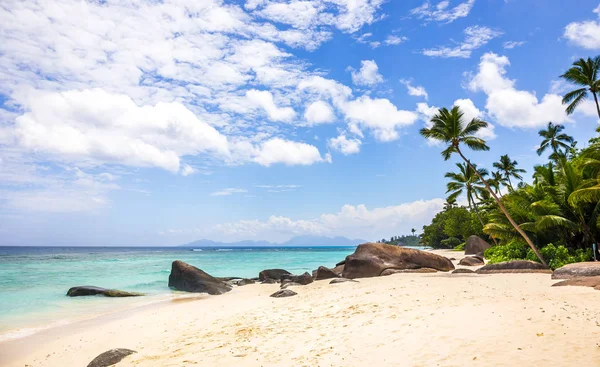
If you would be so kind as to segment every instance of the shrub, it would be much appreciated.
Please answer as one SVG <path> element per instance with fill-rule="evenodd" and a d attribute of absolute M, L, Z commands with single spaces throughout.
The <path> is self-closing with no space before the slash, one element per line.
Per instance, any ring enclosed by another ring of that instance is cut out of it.
<path fill-rule="evenodd" d="M 464 242 L 460 244 L 453 248 L 455 249 L 452 250 L 459 251 L 464 251 L 464 250 L 466 243 L 467 242 Z"/>
<path fill-rule="evenodd" d="M 461 240 L 455 237 L 450 237 L 448 238 L 443 240 L 439 243 L 445 248 L 453 248 L 461 244 Z"/>
<path fill-rule="evenodd" d="M 591 249 L 584 249 L 570 250 L 562 245 L 556 246 L 551 243 L 540 249 L 542 255 L 548 264 L 550 268 L 555 269 L 559 268 L 567 264 L 591 260 L 593 256 Z M 539 261 L 533 251 L 529 249 L 526 259 L 534 261 Z"/>
<path fill-rule="evenodd" d="M 527 256 L 526 245 L 518 242 L 512 242 L 506 245 L 494 246 L 488 249 L 484 253 L 484 257 L 491 263 L 495 263 L 513 260 L 523 259 Z"/>

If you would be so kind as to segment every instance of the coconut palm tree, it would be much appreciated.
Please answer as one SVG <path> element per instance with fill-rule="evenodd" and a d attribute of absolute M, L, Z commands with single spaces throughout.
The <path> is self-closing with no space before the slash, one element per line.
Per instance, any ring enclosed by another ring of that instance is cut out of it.
<path fill-rule="evenodd" d="M 507 182 L 502 173 L 498 171 L 493 171 L 491 174 L 491 179 L 488 180 L 488 182 L 494 189 L 496 194 L 501 196 L 500 192 L 501 190 L 501 186 L 507 186 Z"/>
<path fill-rule="evenodd" d="M 434 125 L 430 128 L 424 128 L 419 131 L 423 137 L 440 141 L 446 144 L 446 149 L 442 150 L 442 155 L 445 160 L 449 160 L 453 153 L 458 153 L 463 160 L 472 168 L 493 198 L 510 223 L 519 233 L 524 239 L 544 265 L 547 265 L 545 261 L 537 248 L 525 233 L 512 218 L 498 197 L 484 178 L 480 176 L 479 172 L 464 155 L 461 149 L 461 144 L 475 151 L 487 151 L 489 148 L 484 140 L 475 136 L 479 130 L 488 126 L 488 123 L 479 119 L 474 119 L 466 123 L 463 118 L 465 116 L 458 106 L 454 106 L 451 110 L 444 108 L 440 109 L 437 114 L 432 117 L 431 121 Z"/>
<path fill-rule="evenodd" d="M 477 204 L 474 198 L 483 196 L 482 192 L 485 192 L 485 188 L 479 179 L 479 176 L 483 177 L 489 175 L 486 169 L 478 169 L 479 175 L 466 163 L 455 163 L 459 170 L 458 172 L 449 172 L 445 174 L 445 177 L 451 179 L 447 184 L 448 201 L 455 200 L 464 192 L 467 198 L 469 208 L 475 212 L 483 227 L 484 224 L 478 211 Z"/>
<path fill-rule="evenodd" d="M 415 236 L 416 229 L 412 228 L 411 231 L 413 236 Z"/>
<path fill-rule="evenodd" d="M 446 211 L 455 207 L 456 207 L 456 199 L 448 198 L 447 198 L 445 203 L 444 204 L 444 211 Z"/>
<path fill-rule="evenodd" d="M 527 171 L 517 168 L 518 162 L 510 159 L 507 154 L 501 156 L 498 162 L 493 163 L 493 166 L 499 170 L 503 174 L 509 185 L 508 185 L 512 192 L 514 190 L 510 178 L 512 177 L 517 179 L 522 180 L 522 176 L 519 174 Z"/>
<path fill-rule="evenodd" d="M 559 124 L 554 124 L 550 121 L 546 130 L 542 129 L 537 133 L 543 138 L 542 142 L 537 150 L 538 155 L 542 155 L 545 150 L 550 147 L 552 150 L 555 156 L 565 155 L 567 151 L 571 149 L 574 139 L 570 136 L 561 132 L 564 130 L 564 126 Z"/>
<path fill-rule="evenodd" d="M 562 75 L 560 77 L 571 83 L 583 87 L 572 91 L 563 96 L 562 103 L 568 105 L 566 109 L 567 114 L 572 114 L 580 104 L 586 100 L 589 96 L 589 91 L 593 95 L 599 117 L 600 119 L 600 105 L 598 99 L 600 92 L 600 71 L 600 56 L 593 57 L 586 60 L 582 58 L 572 64 L 574 65 Z"/>

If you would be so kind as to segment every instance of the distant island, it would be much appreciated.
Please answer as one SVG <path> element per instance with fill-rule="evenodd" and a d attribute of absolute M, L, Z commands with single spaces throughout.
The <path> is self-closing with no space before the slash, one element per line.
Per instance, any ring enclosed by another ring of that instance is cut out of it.
<path fill-rule="evenodd" d="M 235 242 L 222 242 L 204 239 L 181 245 L 177 247 L 199 247 L 197 248 L 204 247 L 291 247 L 314 246 L 355 246 L 359 244 L 369 242 L 361 239 L 351 239 L 340 236 L 333 237 L 319 236 L 313 236 L 308 235 L 304 236 L 296 236 L 287 241 L 280 243 L 265 241 L 257 241 L 247 240 Z"/>

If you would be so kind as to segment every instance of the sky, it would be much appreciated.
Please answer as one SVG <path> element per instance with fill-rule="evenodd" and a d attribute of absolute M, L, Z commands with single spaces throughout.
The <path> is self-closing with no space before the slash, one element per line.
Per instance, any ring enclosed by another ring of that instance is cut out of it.
<path fill-rule="evenodd" d="M 5 0 L 0 3 L 0 245 L 128 246 L 177 245 L 204 238 L 221 241 L 254 240 L 284 241 L 296 235 L 342 236 L 372 240 L 419 231 L 445 203 L 445 172 L 452 170 L 457 158 L 445 162 L 440 155 L 442 148 L 418 135 L 438 108 L 459 105 L 468 119 L 481 118 L 491 125 L 478 133 L 490 146 L 490 152 L 467 152 L 472 161 L 487 169 L 505 153 L 526 169 L 529 181 L 533 165 L 545 162 L 534 151 L 541 140 L 536 133 L 550 121 L 561 124 L 583 147 L 599 122 L 591 100 L 567 117 L 560 96 L 572 88 L 558 78 L 578 58 L 600 55 L 600 1 L 534 0 L 252 0 L 240 1 L 196 0 L 73 0 L 35 1 Z"/>

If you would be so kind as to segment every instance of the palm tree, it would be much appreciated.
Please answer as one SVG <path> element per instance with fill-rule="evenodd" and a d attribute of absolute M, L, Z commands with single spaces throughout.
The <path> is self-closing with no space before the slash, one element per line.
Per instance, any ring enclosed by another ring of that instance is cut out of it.
<path fill-rule="evenodd" d="M 415 236 L 416 229 L 412 228 L 411 231 L 413 236 Z"/>
<path fill-rule="evenodd" d="M 488 182 L 494 189 L 496 194 L 501 196 L 500 192 L 501 190 L 501 186 L 507 186 L 507 182 L 503 174 L 498 171 L 493 171 L 491 174 L 491 178 Z"/>
<path fill-rule="evenodd" d="M 446 211 L 453 208 L 457 205 L 456 203 L 456 199 L 454 198 L 447 198 L 445 203 L 444 204 L 444 211 Z"/>
<path fill-rule="evenodd" d="M 538 155 L 542 155 L 545 150 L 550 146 L 555 156 L 567 155 L 565 153 L 573 147 L 570 145 L 574 143 L 574 139 L 570 136 L 561 132 L 564 130 L 564 126 L 559 124 L 554 125 L 552 122 L 549 122 L 546 130 L 543 129 L 538 132 L 539 135 L 544 138 L 540 146 L 537 150 Z"/>
<path fill-rule="evenodd" d="M 582 58 L 572 64 L 574 65 L 562 75 L 560 77 L 575 85 L 582 86 L 582 88 L 574 90 L 564 95 L 562 102 L 564 104 L 568 104 L 566 110 L 567 114 L 572 114 L 579 105 L 586 100 L 589 96 L 588 92 L 591 92 L 594 98 L 599 118 L 600 118 L 600 105 L 598 99 L 598 95 L 600 92 L 600 80 L 598 79 L 600 67 L 600 56 L 596 56 L 594 59 L 590 58 L 586 60 Z"/>
<path fill-rule="evenodd" d="M 446 143 L 447 147 L 442 151 L 442 155 L 446 161 L 451 157 L 453 153 L 458 153 L 463 160 L 472 168 L 488 191 L 493 197 L 500 208 L 510 223 L 519 233 L 531 248 L 542 263 L 547 266 L 545 261 L 536 247 L 526 234 L 512 218 L 498 197 L 489 185 L 467 158 L 465 157 L 460 148 L 461 143 L 467 146 L 467 147 L 476 151 L 487 151 L 489 148 L 483 139 L 474 136 L 479 130 L 488 126 L 488 123 L 479 119 L 474 119 L 466 124 L 463 119 L 464 114 L 460 110 L 459 106 L 454 106 L 450 111 L 446 108 L 440 109 L 437 114 L 432 117 L 431 121 L 434 125 L 430 128 L 424 128 L 420 130 L 420 134 L 426 138 L 437 140 Z"/>
<path fill-rule="evenodd" d="M 515 168 L 519 163 L 510 159 L 508 155 L 501 155 L 499 162 L 493 163 L 493 166 L 499 170 L 503 174 L 505 178 L 508 182 L 510 190 L 514 191 L 510 178 L 513 177 L 517 179 L 522 180 L 522 176 L 519 174 L 526 172 L 524 169 Z"/>
<path fill-rule="evenodd" d="M 483 192 L 486 190 L 479 179 L 479 176 L 484 177 L 488 175 L 487 169 L 478 169 L 479 175 L 466 163 L 455 163 L 459 170 L 458 174 L 454 172 L 449 172 L 444 175 L 451 180 L 447 184 L 447 189 L 446 193 L 449 194 L 447 201 L 456 200 L 458 196 L 465 192 L 468 201 L 468 205 L 471 210 L 475 212 L 483 227 L 484 224 L 479 213 L 474 197 L 481 197 Z"/>

